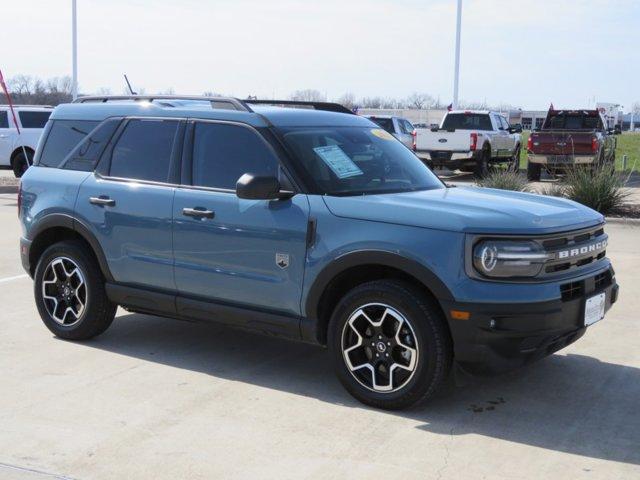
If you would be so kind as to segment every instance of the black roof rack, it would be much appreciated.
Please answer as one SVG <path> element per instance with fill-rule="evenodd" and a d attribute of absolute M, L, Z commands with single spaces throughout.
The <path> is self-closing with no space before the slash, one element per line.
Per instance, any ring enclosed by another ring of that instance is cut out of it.
<path fill-rule="evenodd" d="M 253 99 L 241 100 L 236 98 L 230 97 L 189 96 L 179 95 L 107 95 L 105 96 L 85 96 L 79 97 L 72 102 L 75 103 L 104 103 L 118 101 L 139 101 L 156 102 L 170 107 L 170 100 L 180 100 L 210 102 L 212 108 L 237 110 L 244 111 L 253 111 L 249 105 L 267 105 L 298 108 L 308 108 L 318 110 L 350 114 L 355 114 L 351 110 L 337 103 L 327 102 L 300 101 L 290 100 L 263 100 Z"/>
<path fill-rule="evenodd" d="M 180 100 L 209 102 L 213 108 L 246 111 L 252 111 L 243 101 L 230 97 L 191 96 L 177 95 L 121 95 L 117 96 L 108 95 L 106 96 L 87 96 L 79 97 L 72 102 L 75 103 L 106 103 L 116 101 L 140 101 L 155 102 L 170 106 L 170 100 Z"/>
<path fill-rule="evenodd" d="M 294 107 L 311 108 L 316 110 L 320 110 L 341 113 L 354 114 L 354 112 L 342 105 L 337 103 L 329 102 L 302 101 L 290 100 L 266 100 L 248 99 L 242 101 L 247 104 L 266 105 L 289 107 Z"/>

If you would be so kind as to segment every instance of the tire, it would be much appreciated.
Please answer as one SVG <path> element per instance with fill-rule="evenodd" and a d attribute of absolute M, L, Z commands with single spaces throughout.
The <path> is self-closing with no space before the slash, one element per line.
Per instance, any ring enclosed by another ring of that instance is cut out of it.
<path fill-rule="evenodd" d="M 329 323 L 328 346 L 333 365 L 340 382 L 351 395 L 364 404 L 387 410 L 403 409 L 429 398 L 436 392 L 448 375 L 453 357 L 451 340 L 443 315 L 435 302 L 419 290 L 406 283 L 393 280 L 379 280 L 363 284 L 348 292 L 336 306 Z M 375 385 L 373 373 L 374 367 L 377 372 Z M 358 368 L 361 362 L 370 366 Z M 363 338 L 359 347 L 357 337 Z M 380 326 L 375 327 L 368 319 Z"/>
<path fill-rule="evenodd" d="M 21 178 L 28 168 L 32 163 L 34 154 L 31 150 L 26 150 L 27 155 L 25 158 L 25 152 L 21 151 L 15 156 L 12 162 L 12 167 L 15 178 Z"/>
<path fill-rule="evenodd" d="M 474 173 L 475 177 L 479 179 L 485 178 L 489 172 L 489 164 L 491 156 L 490 149 L 483 149 L 482 155 L 478 158 L 475 166 Z"/>
<path fill-rule="evenodd" d="M 520 154 L 521 148 L 520 144 L 518 144 L 515 149 L 513 154 L 509 162 L 509 164 L 507 168 L 508 171 L 517 172 L 519 171 L 520 159 Z"/>
<path fill-rule="evenodd" d="M 541 165 L 539 164 L 532 163 L 528 162 L 527 167 L 527 179 L 530 181 L 540 181 L 541 175 Z"/>
<path fill-rule="evenodd" d="M 110 326 L 115 316 L 117 306 L 108 300 L 105 290 L 105 283 L 98 264 L 83 243 L 74 240 L 57 243 L 47 248 L 38 261 L 34 277 L 34 292 L 37 308 L 44 323 L 50 331 L 59 337 L 71 340 L 85 340 L 101 334 Z"/>

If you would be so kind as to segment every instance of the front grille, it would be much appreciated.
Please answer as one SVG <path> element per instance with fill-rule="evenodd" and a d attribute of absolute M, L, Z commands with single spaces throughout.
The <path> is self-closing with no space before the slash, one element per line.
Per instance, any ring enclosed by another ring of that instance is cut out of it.
<path fill-rule="evenodd" d="M 613 282 L 613 275 L 611 270 L 607 270 L 592 277 L 582 280 L 569 282 L 561 285 L 560 288 L 562 301 L 568 301 L 585 296 L 585 294 L 590 294 L 594 292 L 600 291 L 610 286 Z"/>
<path fill-rule="evenodd" d="M 568 301 L 583 296 L 584 292 L 584 281 L 579 281 L 575 282 L 571 282 L 560 286 L 561 291 L 561 295 L 562 301 Z"/>
<path fill-rule="evenodd" d="M 606 254 L 607 237 L 602 226 L 598 226 L 590 229 L 565 233 L 543 238 L 538 241 L 551 258 L 546 263 L 542 276 L 548 275 L 586 266 L 604 258 Z"/>

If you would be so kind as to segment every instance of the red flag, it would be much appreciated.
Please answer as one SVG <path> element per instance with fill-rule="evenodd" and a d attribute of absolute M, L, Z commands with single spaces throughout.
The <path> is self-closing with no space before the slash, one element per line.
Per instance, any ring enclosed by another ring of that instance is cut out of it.
<path fill-rule="evenodd" d="M 447 111 L 452 111 L 453 107 L 453 104 L 452 103 L 447 106 Z"/>
<path fill-rule="evenodd" d="M 17 133 L 20 134 L 19 126 L 17 120 L 15 112 L 13 106 L 12 100 L 7 87 L 4 80 L 1 70 L 0 71 L 0 85 L 7 99 L 12 115 L 15 126 L 17 130 Z"/>

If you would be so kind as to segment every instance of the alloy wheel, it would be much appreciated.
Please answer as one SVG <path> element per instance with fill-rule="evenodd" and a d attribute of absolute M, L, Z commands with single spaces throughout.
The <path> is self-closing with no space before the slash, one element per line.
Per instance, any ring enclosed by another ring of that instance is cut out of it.
<path fill-rule="evenodd" d="M 57 323 L 63 326 L 72 326 L 80 320 L 86 307 L 88 293 L 84 275 L 76 262 L 67 257 L 56 257 L 48 264 L 45 270 L 42 281 L 42 294 L 45 307 L 52 319 Z"/>
<path fill-rule="evenodd" d="M 417 366 L 419 352 L 415 334 L 407 318 L 391 306 L 381 303 L 370 303 L 356 309 L 349 317 L 343 328 L 341 344 L 344 361 L 351 374 L 361 385 L 370 390 L 381 393 L 389 393 L 397 391 L 404 387 L 412 378 Z"/>

